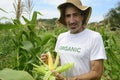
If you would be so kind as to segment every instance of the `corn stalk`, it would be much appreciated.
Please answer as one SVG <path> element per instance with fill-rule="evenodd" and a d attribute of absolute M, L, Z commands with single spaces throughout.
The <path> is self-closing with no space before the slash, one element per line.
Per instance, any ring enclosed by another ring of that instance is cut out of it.
<path fill-rule="evenodd" d="M 54 43 L 55 43 L 56 37 L 57 36 L 52 35 L 54 34 L 48 33 L 46 30 L 46 34 L 44 31 L 44 35 L 42 32 L 41 34 L 41 30 L 39 31 L 40 30 L 36 30 L 37 14 L 41 14 L 40 13 L 35 11 L 33 14 L 32 19 L 30 20 L 24 17 L 24 16 L 22 17 L 26 23 L 24 24 L 21 23 L 20 20 L 15 20 L 13 21 L 15 26 L 17 27 L 16 29 L 17 29 L 17 33 L 16 30 L 14 30 L 13 29 L 14 33 L 15 37 L 14 37 L 13 41 L 16 47 L 16 52 L 15 56 L 16 55 L 14 68 L 18 70 L 23 70 L 27 71 L 32 74 L 31 69 L 32 71 L 33 67 L 32 63 L 38 63 L 37 56 L 38 56 L 42 53 L 44 53 L 44 51 L 50 50 L 54 50 L 52 49 L 55 47 L 50 45 Z M 52 47 L 47 47 L 50 46 Z"/>

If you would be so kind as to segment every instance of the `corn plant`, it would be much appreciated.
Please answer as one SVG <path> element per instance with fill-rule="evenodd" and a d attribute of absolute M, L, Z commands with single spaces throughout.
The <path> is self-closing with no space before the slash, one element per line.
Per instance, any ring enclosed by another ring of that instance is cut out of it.
<path fill-rule="evenodd" d="M 14 25 L 16 25 L 18 27 L 17 30 L 14 30 L 14 34 L 15 36 L 14 41 L 13 39 L 15 46 L 16 44 L 16 57 L 15 62 L 16 60 L 15 69 L 21 70 L 25 70 L 32 74 L 31 70 L 33 69 L 33 65 L 30 64 L 35 63 L 39 62 L 37 61 L 37 57 L 35 56 L 39 56 L 42 52 L 43 53 L 48 50 L 52 51 L 54 47 L 55 46 L 51 46 L 51 44 L 55 43 L 56 39 L 56 36 L 52 34 L 47 32 L 43 34 L 44 33 L 39 32 L 39 30 L 36 30 L 36 28 L 37 16 L 38 12 L 34 12 L 31 20 L 29 20 L 23 16 L 23 18 L 26 23 L 25 25 L 23 24 L 18 20 L 14 20 Z M 52 47 L 49 47 L 50 46 Z"/>
<path fill-rule="evenodd" d="M 116 41 L 114 36 L 106 34 L 105 30 L 104 29 L 103 27 L 101 30 L 101 32 L 104 42 L 105 48 L 107 55 L 107 60 L 105 62 L 105 75 L 107 76 L 106 79 L 106 80 L 111 79 L 109 80 L 119 79 L 120 79 L 119 73 L 120 74 L 119 68 L 120 64 L 120 62 L 119 64 L 120 60 L 117 56 L 118 54 L 118 50 Z"/>

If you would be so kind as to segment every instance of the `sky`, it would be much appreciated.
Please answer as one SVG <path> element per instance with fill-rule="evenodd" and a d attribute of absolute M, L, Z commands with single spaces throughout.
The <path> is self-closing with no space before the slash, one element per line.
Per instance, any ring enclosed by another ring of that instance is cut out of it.
<path fill-rule="evenodd" d="M 89 22 L 98 22 L 104 19 L 104 16 L 108 13 L 111 8 L 115 8 L 116 7 L 118 2 L 120 2 L 120 0 L 81 0 L 82 4 L 86 6 L 91 6 L 92 8 L 92 12 Z M 55 18 L 59 18 L 59 10 L 57 8 L 58 4 L 59 6 L 60 4 L 65 2 L 67 0 L 33 0 L 33 11 L 38 11 L 44 15 L 40 16 L 39 14 L 38 18 L 47 19 Z M 2 17 L 6 17 L 11 19 L 12 17 L 12 19 L 15 18 L 15 14 L 13 5 L 14 1 L 15 0 L 2 0 L 0 3 L 0 8 L 1 8 L 8 12 L 9 13 L 6 13 L 0 10 L 0 18 Z M 25 14 L 24 16 L 26 16 Z"/>

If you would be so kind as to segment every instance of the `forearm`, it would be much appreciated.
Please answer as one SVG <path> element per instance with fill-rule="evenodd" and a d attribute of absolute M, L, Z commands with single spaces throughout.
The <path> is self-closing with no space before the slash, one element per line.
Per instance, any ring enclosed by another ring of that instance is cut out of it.
<path fill-rule="evenodd" d="M 86 74 L 78 75 L 78 76 L 75 76 L 72 78 L 70 80 L 100 80 L 101 77 L 101 75 L 97 73 L 96 71 L 90 71 L 89 73 L 85 73 Z M 69 79 L 68 79 L 69 80 Z"/>
<path fill-rule="evenodd" d="M 102 74 L 100 74 L 95 71 L 89 71 L 91 72 L 80 75 L 69 78 L 66 78 L 64 77 L 60 79 L 60 78 L 56 80 L 100 80 Z"/>

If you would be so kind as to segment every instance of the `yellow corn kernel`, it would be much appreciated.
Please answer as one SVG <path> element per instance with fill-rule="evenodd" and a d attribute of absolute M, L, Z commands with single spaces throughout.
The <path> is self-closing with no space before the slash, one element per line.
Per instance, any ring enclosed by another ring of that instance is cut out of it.
<path fill-rule="evenodd" d="M 52 56 L 50 52 L 47 52 L 48 60 L 48 66 L 50 70 L 53 70 L 54 69 L 53 60 Z"/>

